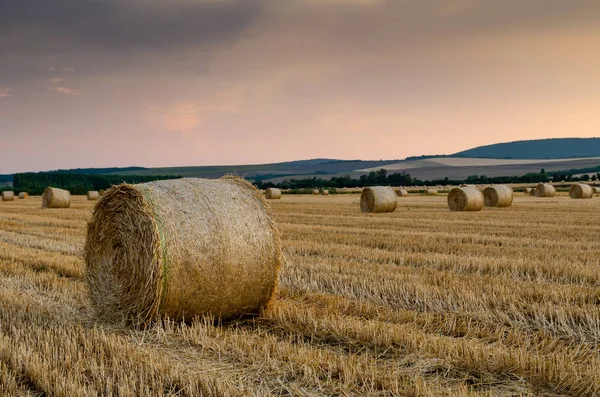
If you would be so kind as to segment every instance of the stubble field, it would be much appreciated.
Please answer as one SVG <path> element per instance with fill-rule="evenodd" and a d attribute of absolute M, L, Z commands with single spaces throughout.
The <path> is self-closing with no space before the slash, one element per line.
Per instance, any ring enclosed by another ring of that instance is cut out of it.
<path fill-rule="evenodd" d="M 399 198 L 399 208 L 392 214 L 361 214 L 358 195 L 322 196 L 285 196 L 279 201 L 271 201 L 280 228 L 287 262 L 281 271 L 278 303 L 260 318 L 216 326 L 211 319 L 200 319 L 188 324 L 162 323 L 142 331 L 97 322 L 88 302 L 82 255 L 86 224 L 94 204 L 76 196 L 69 210 L 41 210 L 39 197 L 0 203 L 0 395 L 60 396 L 251 395 L 328 395 L 436 396 L 440 395 L 543 396 L 573 395 L 590 396 L 600 395 L 600 251 L 597 243 L 600 232 L 600 199 L 570 200 L 567 195 L 544 200 L 517 193 L 513 206 L 507 209 L 489 209 L 476 213 L 453 213 L 447 209 L 445 196 Z"/>

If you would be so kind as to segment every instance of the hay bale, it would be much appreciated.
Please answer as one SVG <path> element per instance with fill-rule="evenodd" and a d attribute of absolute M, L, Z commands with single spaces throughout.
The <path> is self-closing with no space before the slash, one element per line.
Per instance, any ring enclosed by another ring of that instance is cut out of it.
<path fill-rule="evenodd" d="M 29 196 L 30 195 L 26 192 L 20 192 L 18 196 L 19 199 L 27 199 Z"/>
<path fill-rule="evenodd" d="M 396 189 L 395 192 L 397 196 L 402 197 L 408 196 L 408 191 L 405 189 Z"/>
<path fill-rule="evenodd" d="M 322 190 L 321 193 L 323 195 L 329 195 L 329 191 L 327 190 Z"/>
<path fill-rule="evenodd" d="M 435 189 L 430 188 L 426 189 L 425 193 L 428 195 L 436 195 L 438 194 L 438 190 L 436 189 Z"/>
<path fill-rule="evenodd" d="M 484 206 L 484 195 L 478 188 L 466 186 L 468 187 L 458 187 L 453 189 L 449 192 L 447 200 L 449 209 L 452 211 L 480 211 Z"/>
<path fill-rule="evenodd" d="M 506 185 L 493 185 L 488 187 L 483 191 L 484 199 L 484 205 L 487 207 L 508 207 L 512 204 L 513 200 L 513 192 L 512 188 Z"/>
<path fill-rule="evenodd" d="M 103 189 L 101 189 L 98 191 L 100 196 L 103 196 L 105 194 L 105 190 Z"/>
<path fill-rule="evenodd" d="M 523 188 L 522 191 L 526 194 L 530 194 L 532 189 L 527 187 Z"/>
<path fill-rule="evenodd" d="M 460 187 L 467 187 L 470 185 L 464 184 L 460 184 L 459 188 Z"/>
<path fill-rule="evenodd" d="M 88 191 L 87 194 L 87 199 L 90 200 L 98 200 L 100 197 L 100 195 L 98 191 Z"/>
<path fill-rule="evenodd" d="M 375 187 L 367 187 L 362 190 L 360 206 L 362 212 L 372 213 L 394 212 L 397 206 L 397 195 L 391 187 L 381 186 L 377 186 Z"/>
<path fill-rule="evenodd" d="M 315 195 L 319 195 L 319 193 L 320 195 L 319 190 L 315 190 L 317 189 L 313 190 L 312 194 Z"/>
<path fill-rule="evenodd" d="M 86 277 L 92 303 L 99 317 L 108 321 L 129 321 L 145 323 L 156 318 L 169 317 L 178 321 L 192 318 L 197 315 L 210 315 L 226 320 L 259 313 L 270 304 L 276 290 L 279 270 L 283 259 L 279 233 L 265 200 L 253 186 L 240 178 L 229 176 L 214 180 L 195 178 L 159 181 L 135 185 L 123 184 L 114 186 L 97 202 L 88 228 L 84 254 L 87 268 Z"/>
<path fill-rule="evenodd" d="M 593 187 L 593 193 L 597 194 L 600 193 L 600 187 L 594 186 Z"/>
<path fill-rule="evenodd" d="M 282 195 L 282 193 L 280 189 L 276 188 L 267 188 L 265 192 L 265 195 L 266 199 L 281 199 Z"/>
<path fill-rule="evenodd" d="M 2 191 L 1 195 L 2 201 L 14 201 L 14 198 L 15 196 L 13 191 Z"/>
<path fill-rule="evenodd" d="M 69 191 L 57 188 L 47 187 L 44 192 L 42 196 L 42 208 L 70 208 L 70 200 L 71 196 Z"/>
<path fill-rule="evenodd" d="M 589 185 L 580 183 L 576 183 L 571 186 L 569 190 L 569 194 L 572 199 L 581 199 L 592 198 L 594 192 L 593 188 Z"/>
<path fill-rule="evenodd" d="M 536 186 L 535 191 L 535 196 L 538 197 L 554 197 L 556 193 L 556 189 L 552 185 L 545 183 L 540 183 Z"/>
<path fill-rule="evenodd" d="M 536 188 L 532 188 L 530 191 L 530 196 L 534 196 L 535 198 L 536 194 Z"/>

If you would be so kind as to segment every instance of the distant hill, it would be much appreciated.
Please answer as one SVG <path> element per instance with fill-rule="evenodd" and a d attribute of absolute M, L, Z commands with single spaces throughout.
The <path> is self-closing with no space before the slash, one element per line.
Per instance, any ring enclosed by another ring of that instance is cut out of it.
<path fill-rule="evenodd" d="M 573 158 L 596 157 L 600 156 L 600 138 L 554 138 L 550 139 L 528 140 L 509 142 L 482 146 L 456 153 L 451 156 L 456 157 L 481 158 L 510 159 L 556 159 Z"/>

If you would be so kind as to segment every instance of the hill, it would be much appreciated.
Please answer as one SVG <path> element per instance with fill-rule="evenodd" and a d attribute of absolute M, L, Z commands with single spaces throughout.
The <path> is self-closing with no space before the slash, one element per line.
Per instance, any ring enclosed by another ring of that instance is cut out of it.
<path fill-rule="evenodd" d="M 573 158 L 596 157 L 600 156 L 600 138 L 553 138 L 551 139 L 528 140 L 509 142 L 482 146 L 456 153 L 451 157 L 487 158 L 506 159 L 558 159 Z"/>

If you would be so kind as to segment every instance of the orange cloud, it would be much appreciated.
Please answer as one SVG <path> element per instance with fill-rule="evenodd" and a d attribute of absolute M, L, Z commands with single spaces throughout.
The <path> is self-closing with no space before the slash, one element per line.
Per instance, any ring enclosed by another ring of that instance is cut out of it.
<path fill-rule="evenodd" d="M 83 93 L 83 90 L 77 90 L 62 86 L 57 85 L 60 83 L 65 79 L 63 78 L 54 78 L 49 80 L 50 87 L 49 88 L 53 90 L 62 94 L 69 95 L 77 96 Z"/>
<path fill-rule="evenodd" d="M 14 92 L 12 88 L 13 87 L 8 87 L 4 88 L 0 87 L 0 98 L 3 98 L 12 96 L 13 92 Z"/>

